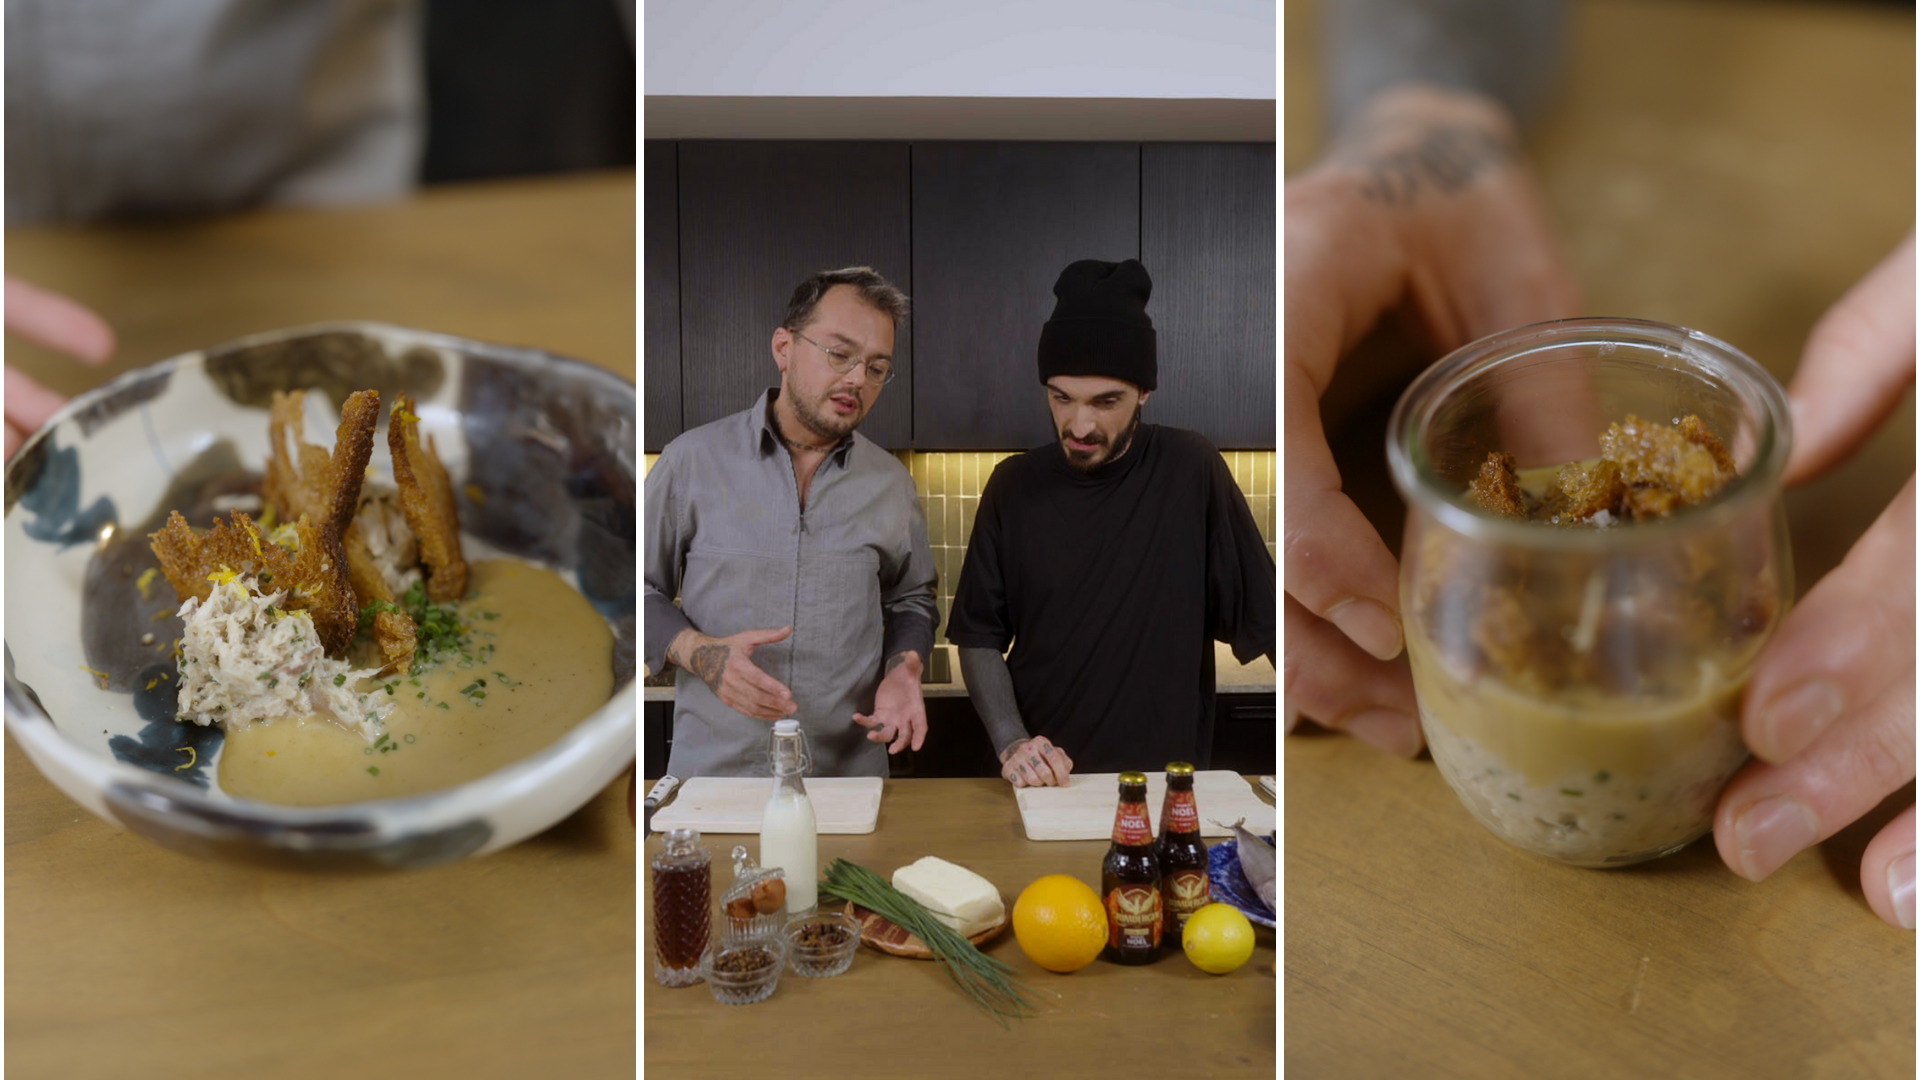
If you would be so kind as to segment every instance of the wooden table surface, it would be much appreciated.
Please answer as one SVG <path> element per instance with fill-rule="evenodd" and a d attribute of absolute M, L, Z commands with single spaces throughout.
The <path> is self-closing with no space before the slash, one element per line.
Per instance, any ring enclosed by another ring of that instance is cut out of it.
<path fill-rule="evenodd" d="M 849 971 L 832 979 L 807 980 L 784 973 L 772 998 L 751 1006 L 722 1006 L 703 983 L 669 989 L 652 982 L 651 923 L 649 915 L 642 960 L 646 1067 L 662 1077 L 888 1077 L 1087 1076 L 1132 1073 L 1203 1077 L 1273 1077 L 1276 1067 L 1274 934 L 1256 926 L 1256 950 L 1245 966 L 1223 977 L 1203 974 L 1180 955 L 1167 955 L 1149 966 L 1123 967 L 1101 960 L 1071 975 L 1050 974 L 1027 960 L 1009 929 L 984 948 L 1047 996 L 1040 1015 L 1001 1026 L 952 986 L 938 964 L 887 956 L 863 946 Z M 1066 873 L 1097 888 L 1106 841 L 1034 842 L 1025 839 L 1011 786 L 998 779 L 887 780 L 877 830 L 864 836 L 821 836 L 818 845 L 821 866 L 841 856 L 888 877 L 898 867 L 931 853 L 966 866 L 998 885 L 1010 904 L 1027 883 L 1049 873 Z M 714 834 L 701 839 L 713 859 L 715 895 L 731 880 L 731 848 L 740 842 L 758 856 L 757 837 Z M 645 842 L 649 861 L 664 848 L 657 834 Z"/>
<path fill-rule="evenodd" d="M 387 876 L 319 877 L 230 867 L 178 855 L 87 815 L 43 778 L 9 738 L 5 748 L 6 1066 L 9 1077 L 246 1076 L 630 1077 L 636 1057 L 635 832 L 626 815 L 624 777 L 553 829 L 500 853 L 428 871 Z M 7 231 L 7 272 L 67 293 L 100 311 L 119 331 L 120 357 L 105 371 L 62 361 L 9 338 L 6 361 L 72 395 L 126 369 L 252 332 L 328 319 L 373 319 L 574 355 L 632 378 L 635 366 L 635 177 L 626 173 L 433 189 L 403 203 L 353 210 L 257 213 L 191 223 Z"/>
<path fill-rule="evenodd" d="M 1349 740 L 1323 733 L 1289 736 L 1285 745 L 1286 1063 L 1293 1075 L 1350 1077 L 1913 1077 L 1915 1070 L 1915 936 L 1879 922 L 1858 889 L 1859 855 L 1877 827 L 1914 798 L 1911 784 L 1867 820 L 1796 858 L 1762 884 L 1744 882 L 1721 864 L 1709 840 L 1642 868 L 1602 872 L 1565 868 L 1507 847 L 1470 818 L 1428 760 L 1395 761 Z M 1530 138 L 1529 151 L 1591 313 L 1650 318 L 1698 328 L 1736 344 L 1785 381 L 1816 318 L 1911 228 L 1914 212 L 1914 15 L 1891 5 L 1631 0 L 1572 2 L 1564 86 Z M 1915 469 L 1912 392 L 1853 462 L 1787 496 L 1800 592 L 1832 568 Z M 1286 4 L 1286 170 L 1305 168 L 1323 144 L 1317 3 Z M 1397 546 L 1402 512 L 1384 473 L 1384 411 L 1340 440 L 1341 470 L 1362 506 Z"/>

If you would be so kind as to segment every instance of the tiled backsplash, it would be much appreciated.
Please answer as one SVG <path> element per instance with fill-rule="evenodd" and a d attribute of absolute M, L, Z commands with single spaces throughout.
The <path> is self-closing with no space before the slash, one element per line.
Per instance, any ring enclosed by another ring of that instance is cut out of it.
<path fill-rule="evenodd" d="M 927 522 L 928 539 L 939 575 L 942 643 L 953 587 L 957 583 L 982 488 L 996 465 L 1014 452 L 967 452 L 921 453 L 899 451 L 894 454 L 909 470 Z M 1277 558 L 1276 454 L 1272 451 L 1222 451 L 1222 456 L 1247 501 L 1270 554 Z M 658 455 L 645 454 L 644 467 L 649 470 Z"/>

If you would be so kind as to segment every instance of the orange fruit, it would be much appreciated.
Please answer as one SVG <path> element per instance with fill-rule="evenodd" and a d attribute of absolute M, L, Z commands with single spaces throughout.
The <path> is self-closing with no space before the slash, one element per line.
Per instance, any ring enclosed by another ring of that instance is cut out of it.
<path fill-rule="evenodd" d="M 1084 967 L 1098 957 L 1108 941 L 1106 911 L 1095 890 L 1076 878 L 1061 873 L 1038 878 L 1022 890 L 1013 907 L 1012 920 L 1015 937 L 1023 952 L 1040 967 L 1056 973 L 1070 973 Z"/>

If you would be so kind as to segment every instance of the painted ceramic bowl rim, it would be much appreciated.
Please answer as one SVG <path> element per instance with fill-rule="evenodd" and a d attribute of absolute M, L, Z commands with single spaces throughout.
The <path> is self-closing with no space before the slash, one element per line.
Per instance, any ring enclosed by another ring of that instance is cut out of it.
<path fill-rule="evenodd" d="M 476 816 L 542 792 L 551 782 L 587 766 L 600 775 L 594 783 L 550 802 L 539 825 L 503 839 L 487 836 L 452 858 L 498 849 L 555 824 L 595 796 L 631 762 L 637 731 L 638 675 L 616 689 L 610 700 L 544 749 L 458 786 L 411 796 L 311 807 L 294 807 L 223 795 L 216 799 L 192 783 L 93 754 L 63 735 L 31 689 L 17 678 L 11 647 L 5 649 L 4 708 L 6 728 L 53 784 L 116 825 L 178 847 L 127 817 L 159 816 L 185 831 L 292 855 L 328 851 L 347 855 L 410 835 L 474 820 Z M 330 321 L 248 335 L 210 348 L 184 353 L 129 371 L 70 400 L 21 446 L 13 461 L 18 462 L 51 431 L 127 387 L 166 373 L 204 364 L 208 356 L 290 339 L 330 333 L 364 334 L 384 340 L 392 338 L 539 367 L 556 367 L 592 382 L 604 383 L 610 393 L 638 397 L 634 386 L 601 367 L 534 349 L 500 345 L 373 321 Z M 73 791 L 46 766 L 55 764 L 112 808 L 107 814 Z M 427 865 L 450 858 L 391 865 Z M 589 766 L 595 757 L 603 763 L 597 771 Z"/>

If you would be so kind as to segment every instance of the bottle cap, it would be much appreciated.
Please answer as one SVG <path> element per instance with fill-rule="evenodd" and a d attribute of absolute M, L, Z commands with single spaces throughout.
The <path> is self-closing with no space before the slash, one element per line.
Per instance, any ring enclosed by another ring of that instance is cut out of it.
<path fill-rule="evenodd" d="M 773 726 L 774 733 L 778 735 L 789 735 L 799 733 L 799 722 L 794 719 L 783 719 L 775 722 Z"/>
<path fill-rule="evenodd" d="M 1121 785 L 1139 785 L 1143 786 L 1148 782 L 1144 773 L 1136 771 L 1128 771 L 1119 774 L 1118 781 Z"/>
<path fill-rule="evenodd" d="M 1191 776 L 1194 772 L 1194 767 L 1191 763 L 1183 762 L 1172 762 L 1167 764 L 1165 770 L 1168 776 Z"/>

